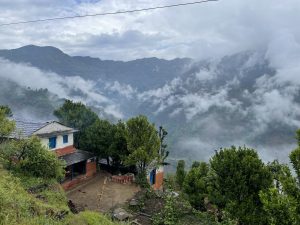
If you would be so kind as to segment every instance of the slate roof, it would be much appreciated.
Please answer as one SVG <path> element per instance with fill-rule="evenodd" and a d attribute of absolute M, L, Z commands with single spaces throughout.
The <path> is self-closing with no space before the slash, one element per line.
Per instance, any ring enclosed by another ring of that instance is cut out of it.
<path fill-rule="evenodd" d="M 45 126 L 41 128 L 35 132 L 34 131 L 34 135 L 40 136 L 43 137 L 48 137 L 52 135 L 60 135 L 66 133 L 73 133 L 79 131 L 64 125 L 56 121 L 51 121 L 53 122 L 50 122 Z"/>
<path fill-rule="evenodd" d="M 64 155 L 58 158 L 65 160 L 67 166 L 84 161 L 94 157 L 95 155 L 92 153 L 85 151 L 76 149 L 75 152 L 70 154 Z"/>
<path fill-rule="evenodd" d="M 78 131 L 74 129 L 66 126 L 60 123 L 55 121 L 45 122 L 35 122 L 22 119 L 15 118 L 11 119 L 14 120 L 16 124 L 16 131 L 13 132 L 10 136 L 10 138 L 25 138 L 29 137 L 33 135 L 44 136 L 46 137 L 50 135 L 57 135 L 61 134 L 65 132 L 76 132 Z"/>
<path fill-rule="evenodd" d="M 11 134 L 10 136 L 13 138 L 20 138 L 18 137 L 25 138 L 31 136 L 34 132 L 43 127 L 47 125 L 49 123 L 47 122 L 35 122 L 22 120 L 18 119 L 14 119 L 14 120 L 16 124 L 16 131 Z"/>

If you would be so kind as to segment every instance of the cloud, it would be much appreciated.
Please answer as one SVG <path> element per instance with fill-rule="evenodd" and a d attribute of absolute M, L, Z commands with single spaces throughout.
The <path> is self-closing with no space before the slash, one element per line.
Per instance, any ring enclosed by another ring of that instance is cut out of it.
<path fill-rule="evenodd" d="M 113 92 L 115 92 L 129 99 L 132 99 L 137 92 L 137 91 L 130 86 L 131 85 L 125 84 L 121 84 L 120 82 L 116 81 L 112 82 L 105 82 L 104 89 Z"/>
<path fill-rule="evenodd" d="M 189 120 L 193 119 L 196 115 L 202 114 L 206 112 L 208 112 L 211 107 L 215 107 L 226 108 L 231 110 L 235 110 L 239 107 L 239 103 L 234 101 L 235 100 L 229 100 L 227 94 L 227 90 L 223 89 L 218 92 L 219 93 L 213 94 L 208 93 L 194 94 L 188 94 L 183 96 L 179 98 L 179 100 L 182 104 L 183 110 L 186 114 L 187 119 Z"/>
<path fill-rule="evenodd" d="M 166 58 L 185 57 L 201 58 L 216 57 L 245 50 L 260 49 L 267 49 L 270 43 L 278 42 L 281 48 L 289 47 L 288 38 L 277 39 L 285 33 L 299 42 L 300 32 L 298 26 L 300 5 L 297 0 L 289 0 L 285 1 L 273 0 L 262 1 L 258 0 L 228 0 L 176 8 L 110 16 L 95 17 L 42 23 L 17 25 L 9 27 L 1 27 L 0 42 L 0 48 L 6 48 L 19 47 L 26 44 L 51 45 L 58 47 L 70 54 L 80 54 L 100 57 L 107 59 L 117 59 L 126 60 L 153 56 Z M 141 0 L 134 1 L 128 0 L 76 1 L 75 0 L 59 1 L 16 0 L 18 1 L 1 1 L 0 5 L 2 12 L 0 22 L 4 22 L 51 17 L 80 15 L 114 11 L 135 9 L 160 5 L 171 4 L 168 0 L 163 0 L 158 2 Z M 182 0 L 177 0 L 173 3 L 187 2 Z"/>
<path fill-rule="evenodd" d="M 106 59 L 128 60 L 147 57 L 173 58 L 178 57 L 191 57 L 197 60 L 209 59 L 213 65 L 209 68 L 203 69 L 189 77 L 176 78 L 171 82 L 159 88 L 141 93 L 136 92 L 135 88 L 118 82 L 106 83 L 103 90 L 117 93 L 129 99 L 134 99 L 153 107 L 156 117 L 166 112 L 171 119 L 182 116 L 189 121 L 197 120 L 194 125 L 197 132 L 201 127 L 202 136 L 183 137 L 186 141 L 180 140 L 182 149 L 213 149 L 229 140 L 234 143 L 243 144 L 250 144 L 268 129 L 275 130 L 277 124 L 295 129 L 300 126 L 299 92 L 300 88 L 300 29 L 298 24 L 300 19 L 300 7 L 299 0 L 228 0 L 219 2 L 169 9 L 101 17 L 96 17 L 31 24 L 25 24 L 0 28 L 0 48 L 16 48 L 27 44 L 48 45 L 59 47 L 68 54 L 94 56 Z M 97 1 L 23 0 L 11 1 L 5 0 L 0 2 L 1 13 L 0 23 L 13 21 L 62 16 L 78 15 L 134 9 L 158 5 L 171 4 L 168 0 L 155 1 L 139 0 L 105 0 Z M 61 96 L 69 96 L 71 90 L 77 90 L 83 93 L 92 101 L 105 105 L 106 111 L 121 116 L 118 105 L 96 89 L 94 83 L 78 77 L 63 78 L 56 74 L 43 72 L 26 65 L 17 65 L 1 61 L 1 75 L 27 86 L 35 88 L 46 87 Z M 253 52 L 236 74 L 220 73 L 218 65 L 224 55 L 229 55 L 243 51 Z M 266 62 L 275 71 L 273 75 L 268 74 L 262 75 L 256 79 L 255 74 L 246 72 L 256 66 L 261 66 Z M 241 87 L 242 79 L 249 80 L 253 77 L 254 83 L 253 90 L 248 89 L 242 90 L 238 96 L 232 96 Z M 216 108 L 224 110 L 223 121 L 213 113 Z M 243 126 L 231 124 L 230 116 L 238 118 Z M 219 141 L 203 140 L 198 140 L 204 137 L 220 137 Z M 257 146 L 265 150 L 265 156 L 269 158 L 272 152 L 264 146 Z M 221 132 L 230 128 L 230 136 Z M 280 147 L 274 152 L 281 156 Z M 182 0 L 171 1 L 176 3 L 187 2 Z M 218 84 L 212 83 L 218 79 Z M 9 71 L 14 74 L 13 79 Z"/>
<path fill-rule="evenodd" d="M 84 80 L 82 77 L 76 76 L 63 77 L 55 73 L 42 71 L 29 65 L 13 63 L 7 60 L 0 59 L 0 78 L 12 81 L 22 86 L 29 87 L 33 89 L 47 88 L 51 92 L 57 95 L 61 98 L 67 98 L 86 103 L 86 104 L 103 108 L 104 112 L 114 116 L 118 118 L 122 118 L 123 114 L 121 113 L 118 105 L 113 102 L 101 93 L 97 88 L 95 82 L 88 80 Z"/>

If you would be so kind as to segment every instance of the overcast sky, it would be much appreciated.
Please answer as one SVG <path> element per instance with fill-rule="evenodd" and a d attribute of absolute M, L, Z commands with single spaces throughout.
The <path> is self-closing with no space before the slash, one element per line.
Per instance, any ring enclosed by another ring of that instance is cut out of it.
<path fill-rule="evenodd" d="M 269 45 L 275 43 L 289 48 L 299 44 L 300 38 L 300 0 L 221 0 L 220 1 L 196 5 L 128 14 L 94 17 L 41 23 L 16 25 L 0 27 L 0 48 L 5 50 L 30 44 L 55 46 L 72 55 L 86 55 L 98 57 L 105 59 L 116 59 L 127 60 L 145 57 L 156 57 L 165 58 L 188 57 L 196 58 L 213 57 L 251 49 L 269 49 Z M 39 19 L 53 17 L 78 15 L 137 9 L 176 3 L 192 2 L 192 0 L 98 0 L 6 0 L 0 0 L 0 6 L 1 12 L 0 23 Z"/>

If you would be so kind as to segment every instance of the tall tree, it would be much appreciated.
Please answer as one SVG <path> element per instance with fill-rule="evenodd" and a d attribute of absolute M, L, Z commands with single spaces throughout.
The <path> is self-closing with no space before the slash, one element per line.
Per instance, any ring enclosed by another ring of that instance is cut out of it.
<path fill-rule="evenodd" d="M 260 191 L 260 199 L 263 204 L 263 208 L 265 212 L 265 216 L 268 220 L 268 224 L 281 225 L 295 225 L 300 223 L 300 215 L 299 211 L 300 207 L 299 196 L 300 198 L 300 192 L 299 187 L 297 184 L 297 180 L 293 177 L 291 172 L 288 166 L 280 163 L 275 160 L 274 162 L 267 164 L 270 170 L 274 181 L 272 187 L 267 190 Z"/>
<path fill-rule="evenodd" d="M 179 160 L 177 164 L 176 173 L 176 182 L 180 189 L 182 188 L 184 180 L 186 175 L 185 166 L 185 161 L 183 160 Z"/>
<path fill-rule="evenodd" d="M 210 196 L 210 199 L 221 208 L 225 209 L 232 217 L 236 219 L 242 224 L 252 225 L 261 224 L 266 224 L 266 219 L 263 210 L 262 204 L 259 197 L 259 191 L 268 189 L 272 183 L 272 177 L 270 172 L 261 160 L 255 150 L 244 147 L 235 148 L 234 146 L 228 149 L 222 149 L 215 154 L 210 161 L 211 168 L 213 179 Z"/>
<path fill-rule="evenodd" d="M 127 149 L 126 132 L 126 125 L 124 122 L 120 121 L 118 121 L 118 123 L 114 125 L 113 126 L 113 138 L 112 142 L 110 146 L 110 156 L 111 156 L 113 160 L 113 164 L 117 166 L 123 164 L 126 158 L 129 154 L 128 147 Z"/>
<path fill-rule="evenodd" d="M 162 126 L 159 127 L 159 133 L 158 131 L 160 142 L 160 146 L 159 155 L 160 159 L 159 160 L 162 165 L 166 165 L 167 163 L 165 161 L 166 159 L 169 155 L 169 151 L 167 149 L 167 144 L 165 143 L 165 139 L 168 134 L 168 133 L 164 127 Z"/>
<path fill-rule="evenodd" d="M 299 187 L 300 185 L 300 129 L 296 131 L 296 138 L 298 143 L 298 147 L 290 153 L 289 157 L 296 174 Z"/>
<path fill-rule="evenodd" d="M 97 119 L 92 125 L 85 129 L 84 133 L 82 135 L 80 144 L 83 150 L 90 151 L 94 153 L 98 156 L 102 158 L 106 158 L 107 160 L 108 165 L 110 165 L 110 161 L 109 158 L 111 155 L 110 149 L 113 141 L 114 136 L 113 131 L 114 133 L 113 126 L 109 121 Z"/>
<path fill-rule="evenodd" d="M 58 109 L 54 111 L 54 115 L 58 118 L 60 122 L 66 125 L 80 130 L 74 134 L 74 142 L 75 146 L 79 148 L 83 147 L 80 143 L 80 138 L 88 127 L 95 123 L 96 120 L 98 120 L 98 115 L 89 108 L 80 102 L 74 102 L 70 100 L 66 100 L 62 106 Z"/>
<path fill-rule="evenodd" d="M 147 117 L 141 115 L 134 118 L 129 119 L 126 124 L 126 137 L 129 154 L 126 161 L 127 165 L 133 165 L 137 166 L 138 173 L 145 174 L 147 167 L 152 163 L 158 160 L 159 157 L 160 141 L 157 131 L 154 124 L 152 124 L 148 121 Z"/>
<path fill-rule="evenodd" d="M 204 200 L 208 195 L 208 186 L 209 180 L 208 176 L 209 170 L 209 166 L 206 162 L 202 162 L 196 167 L 192 167 L 190 171 L 189 171 L 184 180 L 183 187 L 184 191 L 187 195 L 189 201 L 193 207 L 200 210 L 204 210 L 205 208 L 204 204 Z"/>

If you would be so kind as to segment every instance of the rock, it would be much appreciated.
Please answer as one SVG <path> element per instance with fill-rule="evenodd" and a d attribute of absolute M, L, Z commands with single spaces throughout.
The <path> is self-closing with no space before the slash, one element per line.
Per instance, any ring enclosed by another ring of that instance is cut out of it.
<path fill-rule="evenodd" d="M 132 221 L 131 224 L 139 225 L 143 225 L 139 223 L 137 219 L 136 219 Z"/>
<path fill-rule="evenodd" d="M 128 219 L 133 216 L 125 211 L 127 210 L 125 210 L 121 208 L 118 208 L 114 210 L 113 213 L 113 218 L 118 219 L 116 220 L 123 221 Z"/>
<path fill-rule="evenodd" d="M 161 190 L 156 190 L 155 193 L 157 197 L 162 198 L 164 196 L 164 192 Z"/>
<path fill-rule="evenodd" d="M 176 198 L 179 196 L 179 193 L 174 191 L 173 192 L 172 190 L 171 195 Z"/>
<path fill-rule="evenodd" d="M 138 201 L 135 199 L 131 199 L 131 201 L 129 203 L 130 206 L 137 206 L 138 205 Z"/>

